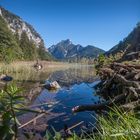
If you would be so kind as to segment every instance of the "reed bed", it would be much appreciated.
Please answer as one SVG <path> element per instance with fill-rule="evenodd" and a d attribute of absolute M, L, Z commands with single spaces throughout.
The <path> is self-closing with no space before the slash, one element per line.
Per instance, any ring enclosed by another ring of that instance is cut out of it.
<path fill-rule="evenodd" d="M 39 71 L 38 71 L 33 67 L 36 62 L 37 61 L 20 61 L 16 62 L 13 62 L 9 64 L 1 63 L 0 64 L 0 74 L 6 74 L 14 77 L 14 80 L 24 81 L 22 80 L 28 81 L 26 80 L 34 81 L 34 82 L 42 79 L 39 78 L 43 78 L 43 80 L 47 79 L 47 78 L 50 74 L 51 73 L 55 71 L 69 69 L 67 68 L 72 68 L 80 65 L 78 64 L 67 63 L 61 62 L 56 62 L 42 61 L 38 62 L 41 63 L 43 65 L 43 69 Z"/>

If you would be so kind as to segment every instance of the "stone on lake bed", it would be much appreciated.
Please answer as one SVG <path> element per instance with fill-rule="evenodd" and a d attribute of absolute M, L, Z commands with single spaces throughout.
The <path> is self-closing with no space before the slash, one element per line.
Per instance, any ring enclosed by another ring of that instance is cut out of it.
<path fill-rule="evenodd" d="M 3 74 L 0 76 L 0 80 L 5 81 L 5 82 L 12 81 L 14 79 L 12 77 L 5 74 Z"/>
<path fill-rule="evenodd" d="M 54 105 L 50 104 L 48 106 L 49 108 L 53 106 Z"/>
<path fill-rule="evenodd" d="M 46 81 L 44 87 L 49 90 L 56 90 L 61 88 L 57 81 L 53 81 L 53 82 Z"/>

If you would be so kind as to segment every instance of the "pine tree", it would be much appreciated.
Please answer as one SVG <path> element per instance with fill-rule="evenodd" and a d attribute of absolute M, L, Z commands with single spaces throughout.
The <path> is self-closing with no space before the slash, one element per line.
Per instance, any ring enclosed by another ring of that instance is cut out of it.
<path fill-rule="evenodd" d="M 20 53 L 21 51 L 15 39 L 13 34 L 12 33 L 9 29 L 6 22 L 4 20 L 0 15 L 0 61 L 8 62 L 18 59 L 20 59 Z"/>
<path fill-rule="evenodd" d="M 42 41 L 39 46 L 38 51 L 38 53 L 39 59 L 44 60 L 51 60 L 52 59 L 51 55 L 47 52 L 43 41 Z"/>
<path fill-rule="evenodd" d="M 28 60 L 33 60 L 37 58 L 37 52 L 35 44 L 30 40 L 29 39 L 26 33 L 27 32 L 22 32 L 20 42 L 20 46 L 23 52 L 23 59 Z"/>
<path fill-rule="evenodd" d="M 8 63 L 15 60 L 34 60 L 40 58 L 42 60 L 50 60 L 52 59 L 50 54 L 47 52 L 46 52 L 43 41 L 40 44 L 38 48 L 36 46 L 32 40 L 28 38 L 26 32 L 22 32 L 20 38 L 17 30 L 14 34 L 8 27 L 8 25 L 3 18 L 3 17 L 0 16 L 0 61 L 8 62 Z"/>

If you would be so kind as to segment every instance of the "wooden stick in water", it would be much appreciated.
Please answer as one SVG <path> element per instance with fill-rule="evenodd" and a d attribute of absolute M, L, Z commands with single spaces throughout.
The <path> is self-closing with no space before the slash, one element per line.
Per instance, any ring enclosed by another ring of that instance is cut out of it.
<path fill-rule="evenodd" d="M 83 121 L 80 122 L 74 125 L 67 129 L 68 130 L 70 130 L 82 124 L 83 123 L 85 122 Z"/>
<path fill-rule="evenodd" d="M 37 119 L 43 116 L 45 114 L 41 114 L 36 117 L 32 119 L 26 123 L 18 127 L 18 129 L 20 129 L 35 121 Z"/>
<path fill-rule="evenodd" d="M 52 109 L 51 109 L 45 113 L 43 113 L 37 116 L 24 124 L 18 127 L 18 129 L 20 129 L 26 126 L 31 123 L 36 121 L 38 119 L 45 115 L 45 114 L 50 112 Z"/>

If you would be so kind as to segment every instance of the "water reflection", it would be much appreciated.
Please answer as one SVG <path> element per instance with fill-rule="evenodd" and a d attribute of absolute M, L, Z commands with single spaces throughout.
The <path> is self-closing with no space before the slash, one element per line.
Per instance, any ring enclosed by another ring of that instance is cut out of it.
<path fill-rule="evenodd" d="M 75 68 L 71 68 L 67 70 L 61 71 L 63 70 L 57 71 L 55 72 L 50 75 L 48 79 L 51 81 L 55 81 L 55 80 L 61 85 L 65 86 L 69 86 L 73 84 L 78 83 L 76 84 L 83 82 L 93 82 L 95 79 L 95 68 L 94 70 L 93 66 L 80 66 L 76 68 L 74 69 Z"/>
<path fill-rule="evenodd" d="M 91 123 L 94 124 L 95 120 L 93 116 L 95 116 L 95 112 L 83 112 L 75 114 L 72 113 L 71 110 L 74 107 L 78 105 L 88 104 L 92 104 L 96 103 L 99 99 L 99 97 L 95 96 L 94 95 L 95 91 L 93 87 L 95 83 L 96 85 L 95 78 L 95 72 L 93 67 L 88 66 L 80 67 L 82 66 L 79 67 L 74 68 L 76 69 L 71 68 L 66 70 L 62 70 L 56 71 L 51 73 L 48 77 L 40 73 L 41 78 L 43 78 L 39 80 L 47 80 L 45 79 L 52 81 L 56 80 L 61 86 L 62 88 L 56 91 L 48 91 L 47 89 L 43 89 L 41 93 L 37 96 L 30 106 L 33 109 L 50 110 L 49 114 L 45 115 L 40 118 L 33 124 L 28 125 L 23 129 L 30 130 L 36 130 L 36 134 L 45 131 L 46 129 L 53 133 L 52 128 L 53 127 L 54 127 L 56 131 L 61 131 L 64 129 L 64 125 L 66 125 L 70 127 L 77 123 L 82 122 L 79 126 L 71 130 L 74 131 L 78 132 L 83 128 L 88 128 L 88 130 L 91 126 Z M 24 123 L 30 120 L 36 116 L 37 115 L 32 113 L 28 113 L 23 115 L 20 119 L 22 123 Z"/>
<path fill-rule="evenodd" d="M 53 99 L 54 101 L 58 101 L 59 102 L 56 106 L 52 111 L 52 112 L 59 113 L 63 113 L 62 115 L 54 118 L 50 118 L 48 121 L 49 128 L 48 126 L 49 131 L 52 128 L 49 126 L 54 126 L 57 131 L 63 130 L 65 124 L 67 124 L 69 128 L 70 127 L 82 121 L 85 123 L 80 124 L 82 125 L 74 129 L 72 130 L 78 131 L 79 129 L 79 127 L 81 128 L 85 127 L 84 126 L 88 128 L 90 127 L 90 123 L 93 123 L 93 125 L 95 121 L 94 119 L 91 115 L 91 112 L 83 112 L 75 114 L 72 114 L 71 109 L 75 106 L 85 104 L 92 104 L 94 103 L 93 100 L 96 101 L 98 100 L 98 97 L 93 96 L 94 91 L 88 84 L 82 83 L 78 85 L 77 84 L 73 85 L 69 90 L 66 89 L 62 89 L 58 91 L 55 95 Z M 43 91 L 45 92 L 41 94 L 46 94 L 46 99 L 48 99 L 47 97 L 50 96 L 51 93 L 47 91 Z M 94 112 L 93 114 L 95 115 Z M 39 95 L 41 96 L 43 95 Z"/>
<path fill-rule="evenodd" d="M 90 78 L 94 79 L 93 78 L 95 74 L 95 70 L 93 66 L 83 65 L 81 65 L 77 64 L 79 65 L 74 65 L 70 67 L 62 68 L 48 67 L 46 71 L 46 68 L 45 70 L 37 71 L 32 68 L 33 69 L 22 71 L 13 73 L 9 73 L 14 79 L 15 81 L 24 82 L 34 82 L 34 83 L 39 81 L 42 82 L 48 79 L 52 80 L 57 80 L 63 83 L 63 84 L 68 83 L 69 85 L 68 81 L 78 81 L 80 82 L 86 80 L 86 81 L 91 80 Z"/>

